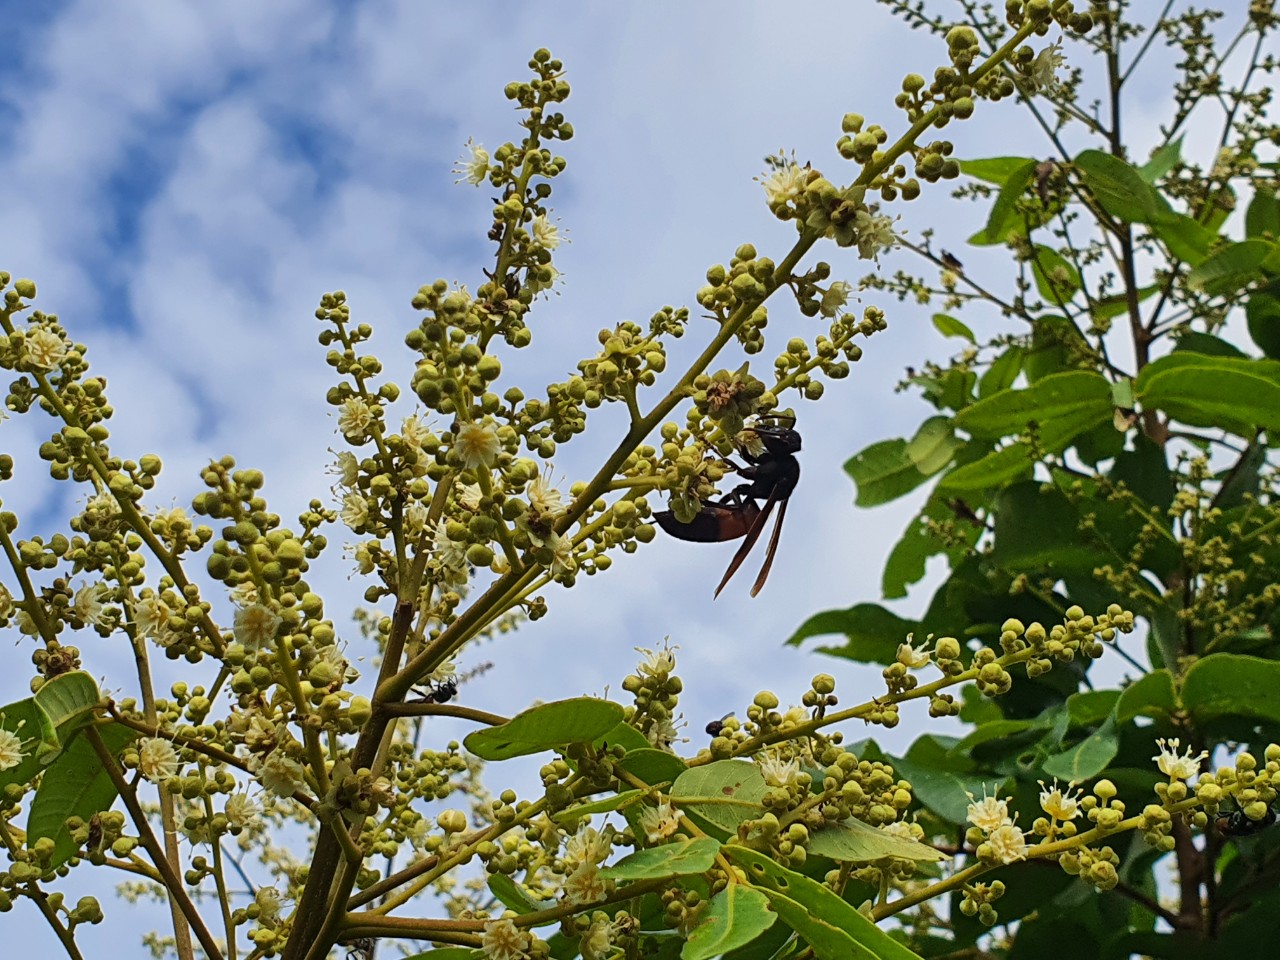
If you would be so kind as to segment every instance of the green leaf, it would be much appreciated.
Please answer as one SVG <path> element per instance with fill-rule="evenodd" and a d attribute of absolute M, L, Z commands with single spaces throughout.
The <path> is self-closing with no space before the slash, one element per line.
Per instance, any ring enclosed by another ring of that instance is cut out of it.
<path fill-rule="evenodd" d="M 65 745 L 75 733 L 93 719 L 93 713 L 100 706 L 101 695 L 93 676 L 84 671 L 72 671 L 47 680 L 35 694 L 33 699 L 46 713 L 56 728 L 59 741 Z"/>
<path fill-rule="evenodd" d="M 1026 389 L 1006 391 L 979 401 L 959 412 L 955 418 L 956 425 L 976 436 L 998 438 L 1025 430 L 1030 423 L 1037 423 L 1043 428 L 1069 421 L 1089 426 L 1111 417 L 1110 387 L 1107 379 L 1092 371 L 1077 370 L 1047 376 Z"/>
<path fill-rule="evenodd" d="M 918 626 L 917 622 L 905 620 L 876 604 L 862 603 L 843 610 L 829 610 L 814 615 L 804 622 L 786 642 L 790 645 L 798 645 L 809 637 L 841 633 L 847 638 L 846 646 L 821 648 L 823 652 L 853 660 L 878 664 L 891 662 L 899 646 Z"/>
<path fill-rule="evenodd" d="M 1171 212 L 1169 206 L 1134 167 L 1122 160 L 1102 151 L 1092 149 L 1083 151 L 1073 161 L 1075 168 L 1102 208 L 1113 217 L 1128 223 L 1154 223 Z"/>
<path fill-rule="evenodd" d="M 1078 782 L 1090 779 L 1102 771 L 1118 752 L 1119 740 L 1114 719 L 1109 717 L 1104 723 L 1070 750 L 1047 758 L 1041 766 L 1045 773 L 1068 782 Z"/>
<path fill-rule="evenodd" d="M 1008 174 L 993 205 L 984 229 L 969 238 L 969 243 L 978 246 L 1000 244 L 1011 234 L 1025 232 L 1017 210 L 1016 205 L 1033 178 L 1036 166 L 1036 160 L 1027 160 Z"/>
<path fill-rule="evenodd" d="M 43 838 L 53 838 L 55 846 L 51 866 L 57 867 L 71 857 L 77 848 L 66 826 L 66 820 L 73 816 L 88 821 L 93 815 L 110 809 L 117 795 L 117 789 L 87 736 L 77 736 L 72 739 L 46 771 L 32 802 L 28 818 L 28 843 Z M 117 757 L 136 735 L 133 730 L 113 722 L 96 727 L 111 756 Z"/>
<path fill-rule="evenodd" d="M 1005 184 L 1011 176 L 1019 172 L 1029 164 L 1034 168 L 1037 161 L 1031 158 L 1019 157 L 997 157 L 991 158 L 959 161 L 961 171 L 966 175 L 1001 186 Z"/>
<path fill-rule="evenodd" d="M 22 757 L 16 765 L 0 771 L 0 791 L 9 784 L 27 784 L 57 756 L 60 746 L 53 723 L 32 697 L 0 707 L 0 728 L 19 738 Z"/>
<path fill-rule="evenodd" d="M 808 943 L 819 960 L 921 960 L 918 956 L 878 927 L 870 920 L 824 885 L 799 873 L 784 868 L 763 854 L 740 846 L 731 845 L 724 848 L 726 854 L 746 871 L 749 881 L 762 891 L 779 916 Z"/>
<path fill-rule="evenodd" d="M 464 744 L 469 751 L 481 759 L 492 761 L 504 760 L 564 747 L 571 743 L 589 742 L 613 729 L 624 716 L 622 705 L 592 697 L 580 697 L 542 704 L 520 713 L 504 724 L 475 731 L 465 738 Z"/>
<path fill-rule="evenodd" d="M 906 447 L 906 454 L 920 473 L 926 476 L 931 476 L 945 468 L 953 459 L 957 450 L 964 444 L 955 437 L 951 419 L 947 417 L 937 416 L 926 419 Z"/>
<path fill-rule="evenodd" d="M 1183 214 L 1170 213 L 1152 225 L 1152 231 L 1159 240 L 1163 242 L 1173 257 L 1195 267 L 1201 264 L 1218 238 L 1218 232 Z"/>
<path fill-rule="evenodd" d="M 1031 264 L 1034 278 L 1040 295 L 1047 301 L 1056 305 L 1068 303 L 1081 288 L 1081 280 L 1078 270 L 1057 251 L 1045 245 L 1038 244 L 1033 247 L 1034 255 Z"/>
<path fill-rule="evenodd" d="M 701 918 L 690 934 L 681 953 L 681 960 L 709 960 L 722 956 L 729 951 L 749 944 L 773 925 L 778 916 L 770 910 L 767 897 L 757 889 L 735 882 L 713 896 Z"/>
<path fill-rule="evenodd" d="M 407 957 L 405 960 L 483 960 L 485 953 L 479 948 L 473 948 L 457 946 L 436 948 Z"/>
<path fill-rule="evenodd" d="M 1162 177 L 1181 163 L 1181 150 L 1184 137 L 1180 136 L 1175 140 L 1164 144 L 1155 151 L 1149 161 L 1138 169 L 1140 176 L 1149 184 L 1153 185 Z"/>
<path fill-rule="evenodd" d="M 907 451 L 907 441 L 898 438 L 874 443 L 849 459 L 844 465 L 845 472 L 853 479 L 857 488 L 855 504 L 864 508 L 894 501 L 924 483 L 929 478 L 919 470 Z"/>
<path fill-rule="evenodd" d="M 1260 277 L 1262 264 L 1278 250 L 1275 243 L 1257 239 L 1250 239 L 1231 244 L 1216 251 L 1188 273 L 1186 280 L 1192 290 L 1200 291 L 1212 296 L 1236 293 Z"/>
<path fill-rule="evenodd" d="M 1177 709 L 1177 705 L 1172 674 L 1166 669 L 1160 668 L 1152 671 L 1122 690 L 1115 711 L 1117 722 L 1123 725 L 1139 715 L 1158 720 L 1169 720 Z"/>
<path fill-rule="evenodd" d="M 1224 717 L 1240 717 L 1280 724 L 1280 697 L 1275 696 L 1280 687 L 1280 662 L 1256 657 L 1223 653 L 1205 657 L 1195 662 L 1187 671 L 1181 690 L 1182 705 L 1191 715 L 1193 722 L 1203 723 Z"/>
<path fill-rule="evenodd" d="M 1021 371 L 1024 357 L 1026 352 L 1022 347 L 1010 346 L 1004 352 L 994 359 L 980 378 L 978 392 L 980 398 L 985 398 L 1011 387 Z"/>
<path fill-rule="evenodd" d="M 678 757 L 666 751 L 651 747 L 630 751 L 617 763 L 622 769 L 650 785 L 672 782 L 687 769 L 687 765 Z"/>
<path fill-rule="evenodd" d="M 1147 365 L 1135 381 L 1135 393 L 1144 407 L 1161 409 L 1183 423 L 1203 427 L 1218 427 L 1251 439 L 1258 427 L 1272 431 L 1280 429 L 1280 362 L 1208 356 L 1186 352 L 1176 352 L 1160 358 Z"/>
<path fill-rule="evenodd" d="M 704 873 L 714 865 L 716 855 L 720 849 L 720 842 L 710 836 L 694 839 L 677 841 L 636 851 L 604 869 L 601 874 L 615 880 L 634 881 Z"/>
<path fill-rule="evenodd" d="M 1089 538 L 1081 536 L 1079 511 L 1055 488 L 1045 489 L 1042 484 L 1029 481 L 1012 485 L 1002 490 L 996 502 L 993 559 L 1004 568 L 1014 570 L 1031 570 L 1050 569 L 1057 572 L 1072 570 L 1091 571 L 1103 563 L 1111 562 Z"/>
<path fill-rule="evenodd" d="M 938 313 L 933 315 L 932 321 L 936 329 L 945 337 L 960 337 L 976 345 L 976 339 L 971 329 L 961 321 L 949 315 Z"/>
<path fill-rule="evenodd" d="M 944 855 L 928 845 L 894 835 L 855 819 L 848 819 L 835 823 L 828 823 L 810 833 L 809 852 L 842 862 L 866 863 L 892 858 L 929 862 L 945 859 Z"/>
<path fill-rule="evenodd" d="M 1067 709 L 1071 725 L 1093 727 L 1104 722 L 1112 715 L 1121 692 L 1114 689 L 1080 691 L 1069 696 L 1067 700 Z"/>
<path fill-rule="evenodd" d="M 1180 335 L 1173 349 L 1174 353 L 1181 352 L 1197 353 L 1213 357 L 1222 357 L 1248 359 L 1248 355 L 1233 344 L 1219 337 L 1209 334 L 1193 331 L 1189 331 Z"/>
<path fill-rule="evenodd" d="M 1277 199 L 1275 192 L 1268 187 L 1259 185 L 1246 211 L 1245 224 L 1245 233 L 1248 238 L 1263 238 L 1268 235 L 1271 240 L 1280 240 L 1280 203 Z"/>
<path fill-rule="evenodd" d="M 1102 298 L 1094 301 L 1091 308 L 1091 316 L 1098 320 L 1112 319 L 1126 313 L 1129 308 L 1129 298 L 1127 293 L 1121 293 Z M 1136 290 L 1136 302 L 1140 303 L 1146 300 L 1160 289 L 1160 284 L 1152 284 Z"/>
<path fill-rule="evenodd" d="M 721 760 L 708 764 L 688 769 L 676 779 L 669 793 L 671 800 L 687 813 L 692 813 L 732 834 L 743 820 L 761 816 L 764 810 L 762 800 L 768 788 L 756 764 L 742 760 Z"/>
<path fill-rule="evenodd" d="M 918 737 L 903 757 L 886 757 L 885 762 L 891 763 L 897 775 L 911 782 L 913 794 L 919 802 L 939 816 L 952 823 L 964 823 L 971 793 L 981 794 L 983 783 L 991 778 L 978 775 L 967 755 L 951 752 L 956 745 L 953 738 L 930 735 Z"/>
<path fill-rule="evenodd" d="M 1280 359 L 1280 295 L 1280 283 L 1272 282 L 1265 289 L 1252 292 L 1246 302 L 1245 309 L 1249 335 L 1265 356 L 1274 359 Z"/>
<path fill-rule="evenodd" d="M 645 791 L 636 789 L 626 791 L 588 803 L 571 807 L 558 811 L 553 815 L 553 819 L 559 824 L 572 823 L 583 817 L 590 816 L 599 813 L 611 812 L 620 808 L 633 804 L 645 795 Z"/>
<path fill-rule="evenodd" d="M 533 913 L 555 905 L 555 901 L 543 901 L 533 898 L 524 888 L 508 875 L 502 874 L 490 874 L 487 879 L 488 888 L 501 903 L 521 915 Z"/>

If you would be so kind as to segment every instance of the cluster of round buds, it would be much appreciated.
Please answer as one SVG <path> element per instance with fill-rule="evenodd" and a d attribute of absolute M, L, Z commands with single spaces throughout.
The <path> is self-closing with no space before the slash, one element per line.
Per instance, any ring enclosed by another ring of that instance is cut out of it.
<path fill-rule="evenodd" d="M 997 922 L 998 916 L 994 903 L 1004 895 L 1007 886 L 1001 881 L 997 880 L 990 883 L 965 884 L 959 909 L 966 916 L 975 917 L 986 926 L 992 926 Z"/>
<path fill-rule="evenodd" d="M 738 247 L 727 268 L 718 264 L 709 268 L 706 274 L 707 284 L 696 293 L 697 303 L 723 322 L 741 308 L 753 308 L 750 314 L 737 330 L 736 335 L 746 354 L 760 353 L 764 345 L 763 331 L 767 323 L 767 310 L 762 304 L 772 290 L 776 265 L 769 257 L 759 257 L 754 245 L 747 243 Z"/>
<path fill-rule="evenodd" d="M 676 709 L 683 686 L 679 677 L 675 675 L 675 648 L 665 644 L 659 649 L 636 648 L 644 657 L 636 672 L 623 679 L 622 688 L 634 696 L 634 705 L 628 708 L 627 722 L 644 734 L 655 747 L 668 750 L 677 738 Z"/>
<path fill-rule="evenodd" d="M 765 384 L 748 373 L 748 366 L 745 362 L 737 371 L 720 370 L 711 375 L 702 374 L 695 379 L 693 385 L 694 416 L 700 415 L 718 427 L 726 437 L 734 437 L 743 430 L 746 418 L 758 411 L 761 398 L 767 393 Z"/>
<path fill-rule="evenodd" d="M 1055 21 L 1062 29 L 1084 34 L 1091 30 L 1094 22 L 1090 12 L 1077 12 L 1071 0 L 1005 0 L 1005 8 L 1006 20 L 1010 26 L 1017 28 L 1028 20 L 1035 24 L 1039 35 L 1044 35 Z"/>
<path fill-rule="evenodd" d="M 1259 769 L 1256 756 L 1246 751 L 1237 754 L 1233 767 L 1221 767 L 1214 773 L 1200 774 L 1194 791 L 1202 806 L 1195 823 L 1203 828 L 1210 816 L 1217 814 L 1223 801 L 1229 796 L 1235 807 L 1234 823 L 1228 822 L 1229 832 L 1244 833 L 1270 823 L 1274 817 L 1272 805 L 1280 794 L 1280 745 L 1269 743 L 1264 754 L 1264 765 Z M 1198 774 L 1199 759 L 1189 752 L 1183 757 L 1177 756 L 1178 740 L 1157 741 L 1163 751 L 1156 757 L 1162 771 L 1179 760 L 1184 764 L 1194 761 L 1197 769 L 1190 776 Z M 1170 784 L 1157 783 L 1157 791 L 1166 802 L 1172 801 L 1176 782 Z M 1185 768 L 1174 768 L 1174 773 L 1183 773 Z"/>
<path fill-rule="evenodd" d="M 1065 872 L 1081 879 L 1100 890 L 1105 891 L 1113 889 L 1119 881 L 1118 871 L 1119 857 L 1109 845 L 1098 848 L 1083 846 L 1063 853 L 1059 856 L 1059 863 Z"/>

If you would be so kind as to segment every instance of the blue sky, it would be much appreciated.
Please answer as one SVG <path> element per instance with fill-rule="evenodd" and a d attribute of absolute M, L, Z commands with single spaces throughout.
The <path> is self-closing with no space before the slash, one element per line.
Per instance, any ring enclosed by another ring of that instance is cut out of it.
<path fill-rule="evenodd" d="M 129 458 L 155 451 L 166 463 L 152 505 L 190 504 L 202 464 L 225 453 L 266 472 L 271 509 L 291 519 L 314 497 L 330 498 L 324 470 L 339 442 L 323 395 L 331 381 L 313 312 L 323 291 L 345 289 L 356 319 L 370 322 L 389 377 L 407 386 L 413 362 L 400 340 L 416 319 L 409 298 L 437 276 L 475 287 L 490 259 L 488 193 L 456 183 L 451 170 L 469 136 L 492 148 L 517 134 L 502 85 L 525 76 L 530 53 L 543 45 L 564 61 L 574 92 L 564 109 L 577 130 L 551 205 L 572 242 L 558 252 L 565 283 L 534 312 L 535 347 L 511 358 L 506 369 L 531 393 L 594 351 L 595 331 L 623 319 L 643 321 L 664 304 L 690 304 L 706 270 L 747 240 L 775 258 L 789 247 L 794 230 L 769 216 L 758 182 L 763 156 L 786 147 L 841 181 L 849 175 L 833 150 L 842 114 L 855 110 L 895 132 L 904 126 L 891 103 L 904 72 L 931 73 L 942 51 L 869 3 L 556 5 L 304 2 L 188 4 L 66 2 L 33 8 L 1 1 L 10 51 L 0 67 L 0 183 L 5 184 L 0 267 L 39 283 L 38 308 L 58 314 L 107 381 L 116 411 L 112 449 Z M 571 591 L 548 590 L 549 617 L 464 656 L 460 668 L 491 660 L 496 667 L 463 691 L 464 703 L 509 714 L 541 699 L 618 689 L 640 646 L 679 643 L 690 734 L 767 686 L 795 703 L 815 671 L 835 672 L 846 704 L 876 693 L 876 673 L 779 646 L 811 612 L 877 599 L 880 564 L 913 512 L 913 503 L 855 512 L 842 461 L 872 441 L 909 432 L 928 411 L 918 399 L 891 391 L 906 365 L 946 355 L 923 307 L 882 301 L 892 326 L 818 406 L 802 405 L 803 473 L 768 587 L 749 601 L 747 572 L 713 605 L 710 595 L 734 548 L 658 540 Z M 0 494 L 24 521 L 20 534 L 51 533 L 72 506 L 33 453 L 52 427 L 38 412 L 0 425 L 0 447 L 18 460 L 18 476 Z M 1046 151 L 1038 140 L 1015 146 L 1008 137 L 1020 108 L 1004 102 L 947 131 L 963 157 Z M 934 225 L 940 246 L 960 251 L 982 214 L 952 205 L 945 186 L 898 210 L 911 237 Z M 608 410 L 554 464 L 569 481 L 584 477 L 625 428 Z M 82 642 L 87 668 L 129 694 L 130 661 L 123 646 L 92 636 Z M 349 563 L 333 548 L 316 573 L 334 615 L 360 601 Z M 114 942 L 114 956 L 142 956 L 135 919 L 108 903 L 108 930 L 85 933 L 91 951 Z M 0 703 L 25 694 L 28 647 L 6 652 Z M 16 916 L 31 947 L 54 945 L 25 902 Z M 855 281 L 867 265 L 834 248 L 821 251 L 838 275 Z M 769 333 L 809 332 L 796 311 L 775 306 Z M 689 357 L 705 322 L 696 319 L 677 356 Z M 912 597 L 898 612 L 918 611 L 924 597 Z"/>

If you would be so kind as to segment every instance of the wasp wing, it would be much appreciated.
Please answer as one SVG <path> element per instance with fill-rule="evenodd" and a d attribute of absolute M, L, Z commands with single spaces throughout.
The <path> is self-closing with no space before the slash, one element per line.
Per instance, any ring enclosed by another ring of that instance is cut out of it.
<path fill-rule="evenodd" d="M 770 571 L 779 541 L 788 501 L 783 499 L 780 504 L 778 514 L 768 546 L 764 563 L 750 593 L 750 597 L 755 597 L 763 587 Z"/>
<path fill-rule="evenodd" d="M 771 494 L 764 506 L 754 520 L 745 537 L 744 541 L 734 556 L 712 598 L 717 597 L 741 565 L 757 541 L 777 501 L 776 494 Z"/>

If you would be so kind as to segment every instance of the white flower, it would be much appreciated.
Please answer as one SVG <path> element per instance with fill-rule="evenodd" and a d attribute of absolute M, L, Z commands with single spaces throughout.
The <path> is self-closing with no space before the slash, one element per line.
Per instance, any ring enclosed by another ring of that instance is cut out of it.
<path fill-rule="evenodd" d="M 430 431 L 424 419 L 414 414 L 405 417 L 402 422 L 401 429 L 401 437 L 412 448 L 420 450 L 430 435 Z"/>
<path fill-rule="evenodd" d="M 1181 780 L 1185 781 L 1198 775 L 1202 761 L 1208 758 L 1209 754 L 1202 750 L 1198 756 L 1193 756 L 1193 747 L 1188 747 L 1184 755 L 1180 753 L 1180 738 L 1158 738 L 1156 742 L 1161 752 L 1154 757 L 1161 772 L 1170 777 L 1170 781 Z"/>
<path fill-rule="evenodd" d="M 649 843 L 657 843 L 671 836 L 679 827 L 679 812 L 673 808 L 669 802 L 663 801 L 655 807 L 648 807 L 639 814 L 639 823 Z"/>
<path fill-rule="evenodd" d="M 359 462 L 353 452 L 343 451 L 337 454 L 336 462 L 326 467 L 326 473 L 337 477 L 339 486 L 351 488 L 355 486 L 358 478 Z"/>
<path fill-rule="evenodd" d="M 281 797 L 288 797 L 305 786 L 302 765 L 278 748 L 269 753 L 261 762 L 257 773 L 264 788 L 271 793 Z"/>
<path fill-rule="evenodd" d="M 619 922 L 599 919 L 592 923 L 580 941 L 580 949 L 584 960 L 607 960 L 620 955 L 614 949 L 614 941 L 623 928 Z"/>
<path fill-rule="evenodd" d="M 495 425 L 490 421 L 479 422 L 466 422 L 459 427 L 455 444 L 456 455 L 464 468 L 491 468 L 501 450 L 501 443 Z"/>
<path fill-rule="evenodd" d="M 838 312 L 848 301 L 852 289 L 852 285 L 845 281 L 834 281 L 823 295 L 820 302 L 819 311 L 823 317 L 835 317 Z"/>
<path fill-rule="evenodd" d="M 158 640 L 169 633 L 168 619 L 171 613 L 167 605 L 157 597 L 151 596 L 137 601 L 134 605 L 134 620 L 139 634 L 145 637 L 150 637 Z"/>
<path fill-rule="evenodd" d="M 37 369 L 50 370 L 58 366 L 67 353 L 67 345 L 59 335 L 46 327 L 38 327 L 34 329 L 28 328 L 24 346 L 26 362 Z"/>
<path fill-rule="evenodd" d="M 880 253 L 893 247 L 897 242 L 897 238 L 892 229 L 895 219 L 885 215 L 877 215 L 866 209 L 859 209 L 855 215 L 854 225 L 860 257 L 864 259 L 876 259 Z"/>
<path fill-rule="evenodd" d="M 453 171 L 461 177 L 456 183 L 466 182 L 478 186 L 483 182 L 488 172 L 489 154 L 482 145 L 469 138 L 465 146 L 471 156 L 460 157 Z"/>
<path fill-rule="evenodd" d="M 558 234 L 558 228 L 549 222 L 545 215 L 539 215 L 533 222 L 531 230 L 532 237 L 535 242 L 547 250 L 555 250 L 562 242 Z"/>
<path fill-rule="evenodd" d="M 527 952 L 530 946 L 530 938 L 528 933 L 517 928 L 511 919 L 505 918 L 500 920 L 486 922 L 481 939 L 481 949 L 485 960 L 523 960 L 528 956 Z"/>
<path fill-rule="evenodd" d="M 761 182 L 765 191 L 768 205 L 774 207 L 796 200 L 804 191 L 809 171 L 797 164 L 791 163 L 777 170 Z"/>
<path fill-rule="evenodd" d="M 269 607 L 259 602 L 237 610 L 234 617 L 233 628 L 234 638 L 248 650 L 253 651 L 272 644 L 281 623 L 281 617 Z"/>
<path fill-rule="evenodd" d="M 931 659 L 931 652 L 929 642 L 925 641 L 918 646 L 914 646 L 909 642 L 914 638 L 909 635 L 908 642 L 900 644 L 897 649 L 896 658 L 897 662 L 910 669 L 918 669 L 927 665 Z"/>
<path fill-rule="evenodd" d="M 451 540 L 447 533 L 447 523 L 443 519 L 438 522 L 434 540 L 434 551 L 435 559 L 445 568 L 455 570 L 465 570 L 466 564 L 466 549 L 463 543 Z"/>
<path fill-rule="evenodd" d="M 1008 812 L 1008 805 L 1006 801 L 997 797 L 986 797 L 984 786 L 984 795 L 982 801 L 978 802 L 972 793 L 967 794 L 971 802 L 967 808 L 967 817 L 968 821 L 990 835 L 1001 826 L 1013 824 Z"/>
<path fill-rule="evenodd" d="M 577 559 L 574 553 L 574 545 L 572 539 L 566 536 L 552 534 L 546 543 L 551 547 L 553 555 L 550 571 L 553 577 L 577 570 Z"/>
<path fill-rule="evenodd" d="M 576 904 L 585 904 L 597 902 L 607 895 L 608 887 L 597 865 L 590 863 L 582 863 L 573 870 L 565 880 L 563 888 L 565 897 L 569 902 Z"/>
<path fill-rule="evenodd" d="M 104 604 L 109 588 L 106 583 L 100 581 L 93 584 L 85 584 L 76 592 L 72 606 L 73 613 L 83 622 L 95 626 L 101 626 L 105 621 L 105 608 Z"/>
<path fill-rule="evenodd" d="M 176 750 L 170 741 L 160 738 L 144 738 L 140 743 L 138 749 L 138 769 L 142 776 L 152 783 L 161 783 L 178 773 L 181 766 Z"/>
<path fill-rule="evenodd" d="M 258 601 L 258 589 L 250 580 L 237 585 L 229 591 L 229 598 L 233 604 L 239 607 L 246 607 Z"/>
<path fill-rule="evenodd" d="M 340 515 L 344 524 L 354 531 L 358 531 L 367 522 L 369 515 L 369 501 L 359 493 L 353 491 L 347 493 L 343 498 L 343 503 Z"/>
<path fill-rule="evenodd" d="M 530 508 L 538 513 L 541 518 L 553 520 L 559 517 L 564 511 L 563 499 L 559 490 L 549 486 L 549 478 L 539 474 L 530 483 L 526 492 Z"/>
<path fill-rule="evenodd" d="M 23 759 L 25 755 L 24 746 L 28 741 L 22 739 L 13 731 L 0 727 L 0 772 L 17 766 Z M 4 719 L 0 715 L 0 720 Z"/>
<path fill-rule="evenodd" d="M 376 567 L 370 547 L 370 542 L 366 541 L 355 544 L 348 543 L 344 545 L 344 555 L 354 560 L 358 574 L 365 575 L 373 571 Z"/>
<path fill-rule="evenodd" d="M 404 508 L 403 519 L 405 532 L 411 538 L 417 540 L 425 530 L 429 514 L 428 505 L 420 501 L 412 501 Z"/>
<path fill-rule="evenodd" d="M 351 397 L 342 404 L 338 420 L 338 427 L 343 436 L 349 439 L 359 439 L 364 437 L 375 418 L 372 410 L 368 403 L 361 397 Z"/>
<path fill-rule="evenodd" d="M 688 740 L 680 737 L 677 725 L 669 718 L 664 718 L 653 723 L 647 734 L 647 740 L 656 748 L 670 751 L 673 744 L 678 740 Z"/>
<path fill-rule="evenodd" d="M 249 829 L 264 826 L 260 815 L 261 811 L 260 805 L 250 797 L 247 791 L 237 791 L 229 796 L 225 802 L 224 813 L 229 824 L 235 829 Z"/>
<path fill-rule="evenodd" d="M 259 910 L 258 920 L 268 927 L 273 929 L 279 921 L 282 897 L 279 890 L 273 886 L 263 886 L 258 888 L 254 896 L 254 901 Z"/>
<path fill-rule="evenodd" d="M 759 769 L 766 783 L 772 787 L 787 787 L 800 772 L 800 764 L 797 758 L 785 759 L 778 754 L 771 752 L 759 759 Z"/>
<path fill-rule="evenodd" d="M 879 829 L 883 832 L 892 836 L 908 840 L 917 840 L 910 821 L 899 820 L 889 823 L 880 825 Z"/>
<path fill-rule="evenodd" d="M 336 642 L 318 650 L 319 656 L 319 661 L 327 664 L 333 668 L 336 675 L 342 677 L 343 683 L 350 683 L 359 678 L 360 674 L 351 664 L 345 654 L 345 645 L 341 648 Z"/>
<path fill-rule="evenodd" d="M 1008 864 L 1025 858 L 1027 853 L 1027 845 L 1024 833 L 1011 823 L 1007 823 L 998 827 L 988 835 L 986 843 L 990 847 L 995 858 L 1002 864 Z"/>
<path fill-rule="evenodd" d="M 637 671 L 642 678 L 657 678 L 664 681 L 674 670 L 676 665 L 675 652 L 680 647 L 676 646 L 664 645 L 664 647 L 656 651 L 647 648 L 635 647 L 636 652 L 646 655 L 645 659 L 639 664 Z"/>
<path fill-rule="evenodd" d="M 1029 69 L 1029 79 L 1034 88 L 1038 90 L 1051 91 L 1058 86 L 1057 69 L 1065 64 L 1065 56 L 1061 53 L 1062 45 L 1060 40 L 1043 49 L 1035 58 Z"/>
<path fill-rule="evenodd" d="M 1081 815 L 1079 804 L 1080 791 L 1072 791 L 1069 784 L 1068 789 L 1064 791 L 1060 789 L 1055 777 L 1052 789 L 1048 788 L 1043 781 L 1039 781 L 1042 788 L 1040 795 L 1040 804 L 1045 813 L 1056 820 L 1069 821 Z"/>
<path fill-rule="evenodd" d="M 564 859 L 575 864 L 592 863 L 599 864 L 609 856 L 612 850 L 611 835 L 596 830 L 588 825 L 583 825 L 565 842 Z"/>
<path fill-rule="evenodd" d="M 483 494 L 479 483 L 463 483 L 459 482 L 457 486 L 456 498 L 459 505 L 473 512 L 479 509 Z"/>

